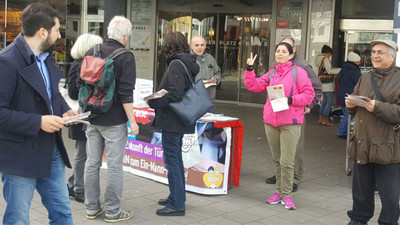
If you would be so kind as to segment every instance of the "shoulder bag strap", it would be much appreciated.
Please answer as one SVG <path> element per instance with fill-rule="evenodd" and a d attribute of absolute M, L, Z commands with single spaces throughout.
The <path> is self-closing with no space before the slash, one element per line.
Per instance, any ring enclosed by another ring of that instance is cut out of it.
<path fill-rule="evenodd" d="M 131 51 L 125 48 L 120 48 L 115 50 L 110 54 L 110 55 L 105 58 L 110 59 L 114 59 L 120 55 L 124 53 L 132 53 Z"/>
<path fill-rule="evenodd" d="M 185 70 L 188 77 L 192 84 L 193 87 L 194 85 L 194 83 L 187 68 L 187 67 L 181 60 L 177 59 L 176 61 L 177 61 L 182 65 Z M 173 61 L 175 61 L 174 59 Z"/>
<path fill-rule="evenodd" d="M 318 76 L 321 75 L 322 70 L 324 67 L 324 60 L 328 57 L 323 57 L 322 61 L 321 59 L 321 64 L 320 64 L 318 72 Z"/>
<path fill-rule="evenodd" d="M 275 69 L 270 73 L 268 82 L 269 84 L 271 80 L 276 71 L 276 69 Z"/>
<path fill-rule="evenodd" d="M 370 77 L 373 90 L 375 94 L 378 98 L 380 101 L 385 102 L 385 100 L 381 93 L 379 88 L 378 88 L 376 80 L 377 80 L 377 78 L 373 72 L 372 72 Z"/>
<path fill-rule="evenodd" d="M 102 44 L 97 44 L 94 46 L 93 55 L 93 56 L 101 58 L 100 45 Z"/>

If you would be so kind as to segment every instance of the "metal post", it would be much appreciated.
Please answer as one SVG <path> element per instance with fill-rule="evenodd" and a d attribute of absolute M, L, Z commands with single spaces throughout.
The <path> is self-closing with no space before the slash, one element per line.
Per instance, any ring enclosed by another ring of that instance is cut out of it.
<path fill-rule="evenodd" d="M 7 45 L 7 8 L 8 10 L 7 2 L 9 1 L 5 0 L 5 11 L 4 9 L 5 15 L 5 23 L 4 30 L 5 28 L 4 37 L 4 44 L 3 48 L 5 48 Z"/>
<path fill-rule="evenodd" d="M 351 129 L 351 116 L 349 113 L 347 120 L 348 120 L 347 123 L 346 145 L 346 162 L 345 160 L 346 167 L 346 171 L 347 175 L 350 175 L 351 172 L 349 168 L 349 154 L 348 152 L 349 140 Z"/>

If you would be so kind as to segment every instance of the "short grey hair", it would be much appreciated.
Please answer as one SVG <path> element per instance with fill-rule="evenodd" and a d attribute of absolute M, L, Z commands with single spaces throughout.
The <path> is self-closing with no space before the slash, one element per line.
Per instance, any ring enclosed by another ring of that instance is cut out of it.
<path fill-rule="evenodd" d="M 107 29 L 108 30 L 107 34 L 109 38 L 115 39 L 121 42 L 126 34 L 130 35 L 132 30 L 132 25 L 131 21 L 123 16 L 114 16 L 112 20 L 110 22 Z"/>
<path fill-rule="evenodd" d="M 394 56 L 395 57 L 397 53 L 397 51 L 389 46 L 387 45 L 388 54 Z"/>
<path fill-rule="evenodd" d="M 88 50 L 89 50 L 95 46 L 96 44 L 100 44 L 104 41 L 103 40 L 100 36 L 86 33 L 79 36 L 76 41 L 71 50 L 71 54 L 72 58 L 76 59 L 80 59 L 84 57 Z"/>

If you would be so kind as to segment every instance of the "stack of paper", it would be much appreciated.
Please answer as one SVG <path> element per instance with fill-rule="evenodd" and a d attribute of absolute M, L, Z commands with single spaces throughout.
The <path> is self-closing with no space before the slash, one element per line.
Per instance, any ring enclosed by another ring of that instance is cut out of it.
<path fill-rule="evenodd" d="M 285 96 L 283 84 L 279 84 L 279 85 L 272 86 L 268 86 L 267 88 L 268 96 L 270 99 L 272 108 L 274 112 L 284 111 L 285 110 L 289 109 L 289 106 L 287 102 L 287 98 Z"/>

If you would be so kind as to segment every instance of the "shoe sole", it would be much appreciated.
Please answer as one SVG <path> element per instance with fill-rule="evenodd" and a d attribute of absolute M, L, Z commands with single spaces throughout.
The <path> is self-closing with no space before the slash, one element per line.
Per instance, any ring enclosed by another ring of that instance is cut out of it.
<path fill-rule="evenodd" d="M 267 201 L 268 204 L 273 205 L 279 204 L 281 201 L 280 199 L 279 201 L 273 202 L 269 202 Z"/>
<path fill-rule="evenodd" d="M 295 207 L 290 207 L 286 206 L 286 205 L 282 200 L 281 203 L 284 207 L 286 209 L 291 210 L 295 210 Z"/>
<path fill-rule="evenodd" d="M 133 218 L 133 215 L 130 215 L 130 216 L 122 218 L 114 219 L 109 219 L 105 218 L 105 222 L 111 223 L 125 221 Z"/>
<path fill-rule="evenodd" d="M 100 216 L 105 210 L 103 207 L 100 211 L 99 211 L 94 215 L 87 215 L 86 218 L 92 220 L 93 220 Z"/>
<path fill-rule="evenodd" d="M 185 212 L 183 211 L 179 212 L 175 212 L 167 214 L 164 214 L 156 212 L 157 215 L 160 216 L 184 216 L 185 214 Z"/>

